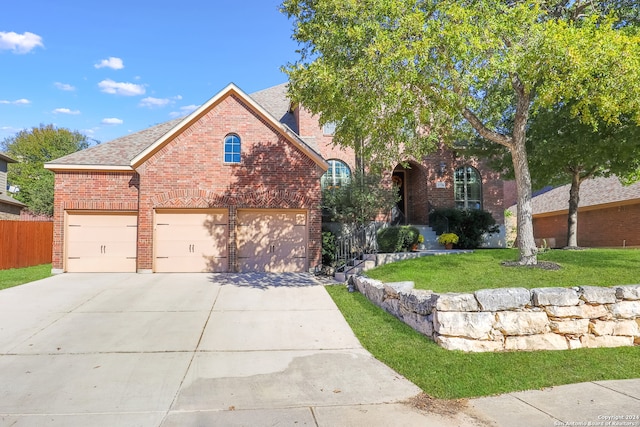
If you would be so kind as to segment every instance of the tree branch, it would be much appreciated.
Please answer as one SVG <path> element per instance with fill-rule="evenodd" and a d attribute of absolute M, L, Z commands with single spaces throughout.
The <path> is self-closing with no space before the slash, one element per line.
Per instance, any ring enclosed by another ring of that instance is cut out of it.
<path fill-rule="evenodd" d="M 463 111 L 463 116 L 478 133 L 479 135 L 488 140 L 493 142 L 504 146 L 508 148 L 512 148 L 513 144 L 512 138 L 491 130 L 485 126 L 482 122 L 472 111 L 465 107 Z"/>

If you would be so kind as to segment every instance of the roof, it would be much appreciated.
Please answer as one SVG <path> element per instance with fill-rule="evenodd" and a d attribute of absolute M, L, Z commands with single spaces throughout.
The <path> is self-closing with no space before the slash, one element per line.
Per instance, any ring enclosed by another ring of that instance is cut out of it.
<path fill-rule="evenodd" d="M 622 185 L 619 181 L 617 177 L 587 179 L 580 185 L 580 198 L 579 209 L 599 207 L 603 205 L 618 204 L 624 204 L 636 202 L 640 202 L 640 182 L 627 186 Z M 568 211 L 568 203 L 570 184 L 556 188 L 532 198 L 533 214 L 538 215 L 561 211 Z"/>
<path fill-rule="evenodd" d="M 272 122 L 291 141 L 323 168 L 327 168 L 326 162 L 317 151 L 299 137 L 296 132 L 295 118 L 289 110 L 289 101 L 287 97 L 287 82 L 249 95 L 240 90 L 237 86 L 230 84 L 188 116 L 172 120 L 152 127 L 60 158 L 45 164 L 46 169 L 58 170 L 62 169 L 111 170 L 131 170 L 150 155 L 157 150 L 159 146 L 190 125 L 221 99 L 233 92 L 243 98 L 268 121 Z"/>
<path fill-rule="evenodd" d="M 3 193 L 0 193 L 0 203 L 9 204 L 21 207 L 26 207 L 27 205 Z"/>
<path fill-rule="evenodd" d="M 0 152 L 0 160 L 3 160 L 8 163 L 16 163 L 18 162 L 14 159 L 8 156 L 7 154 Z"/>

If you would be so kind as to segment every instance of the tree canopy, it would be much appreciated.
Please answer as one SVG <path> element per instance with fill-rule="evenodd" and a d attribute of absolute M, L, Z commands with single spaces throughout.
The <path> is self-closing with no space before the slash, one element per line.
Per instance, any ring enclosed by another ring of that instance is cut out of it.
<path fill-rule="evenodd" d="M 595 127 L 600 122 L 617 123 L 621 115 L 628 114 L 631 120 L 640 122 L 640 37 L 629 14 L 622 18 L 627 2 L 469 0 L 464 1 L 408 0 L 285 0 L 281 8 L 294 22 L 293 38 L 300 43 L 300 60 L 285 67 L 290 79 L 290 95 L 326 122 L 336 122 L 335 142 L 352 147 L 365 140 L 359 151 L 369 160 L 390 161 L 427 154 L 438 141 L 450 142 L 472 132 L 491 142 L 506 147 L 512 155 L 518 194 L 518 236 L 521 264 L 537 263 L 531 216 L 531 184 L 525 147 L 526 131 L 530 113 L 571 101 L 571 112 L 583 122 Z"/>
<path fill-rule="evenodd" d="M 54 175 L 51 171 L 44 169 L 43 164 L 63 156 L 89 147 L 89 141 L 87 137 L 75 131 L 42 124 L 38 127 L 21 131 L 14 136 L 3 140 L 0 147 L 19 163 L 10 164 L 7 178 L 10 183 L 19 188 L 19 192 L 15 194 L 15 198 L 25 203 L 30 212 L 53 215 Z"/>

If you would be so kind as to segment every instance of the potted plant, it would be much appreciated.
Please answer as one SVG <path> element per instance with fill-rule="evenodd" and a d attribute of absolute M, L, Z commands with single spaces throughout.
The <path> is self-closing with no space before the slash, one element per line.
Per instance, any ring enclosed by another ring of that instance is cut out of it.
<path fill-rule="evenodd" d="M 459 237 L 454 233 L 444 233 L 439 236 L 437 240 L 440 244 L 444 245 L 447 250 L 452 249 L 454 244 L 458 243 L 459 239 Z"/>
<path fill-rule="evenodd" d="M 412 246 L 412 250 L 415 251 L 419 250 L 419 246 L 424 242 L 424 238 L 422 234 L 418 235 L 417 243 L 413 244 Z"/>

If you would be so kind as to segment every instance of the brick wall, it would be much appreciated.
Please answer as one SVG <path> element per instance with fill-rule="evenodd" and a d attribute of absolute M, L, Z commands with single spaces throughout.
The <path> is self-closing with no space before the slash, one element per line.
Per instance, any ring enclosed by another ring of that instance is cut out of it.
<path fill-rule="evenodd" d="M 629 204 L 592 210 L 580 210 L 578 216 L 578 245 L 585 247 L 640 247 L 640 207 L 640 203 Z M 568 213 L 564 213 L 556 215 L 533 218 L 534 234 L 535 239 L 546 239 L 555 238 L 556 247 L 564 247 L 567 242 L 567 229 Z"/>
<path fill-rule="evenodd" d="M 64 265 L 63 253 L 64 231 L 64 210 L 120 211 L 134 211 L 138 209 L 138 190 L 139 178 L 135 172 L 55 172 L 55 179 L 53 254 L 52 266 L 53 270 L 62 270 Z"/>
<path fill-rule="evenodd" d="M 138 269 L 148 270 L 152 269 L 153 209 L 159 207 L 204 208 L 245 208 L 304 209 L 309 211 L 309 267 L 320 264 L 321 252 L 320 184 L 319 179 L 323 171 L 301 151 L 253 112 L 237 97 L 227 97 L 157 152 L 138 168 L 140 176 L 140 211 L 138 233 Z M 235 133 L 241 138 L 242 150 L 242 161 L 238 164 L 224 164 L 223 159 L 223 139 L 230 133 Z M 234 248 L 230 246 L 230 254 L 234 254 Z M 230 223 L 230 229 L 234 230 L 235 224 Z M 230 215 L 232 223 L 236 215 Z"/>

